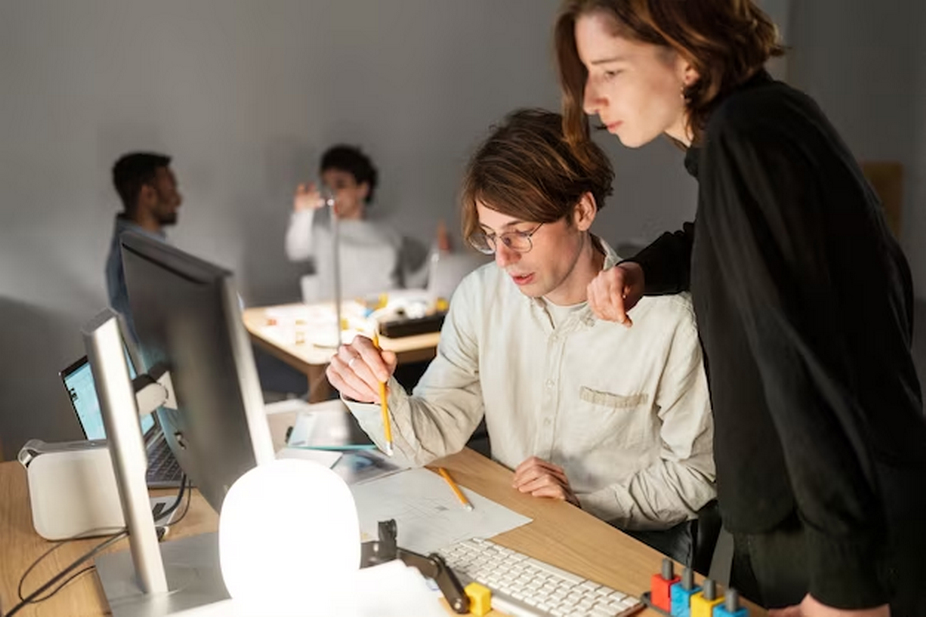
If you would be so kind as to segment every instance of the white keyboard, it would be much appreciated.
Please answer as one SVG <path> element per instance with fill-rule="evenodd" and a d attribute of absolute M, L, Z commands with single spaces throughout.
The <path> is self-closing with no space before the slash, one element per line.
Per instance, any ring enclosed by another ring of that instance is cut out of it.
<path fill-rule="evenodd" d="M 644 607 L 639 599 L 611 588 L 596 583 L 488 540 L 472 539 L 452 545 L 438 552 L 464 584 L 474 580 L 492 590 L 492 608 L 516 617 L 611 617 L 631 615 Z"/>

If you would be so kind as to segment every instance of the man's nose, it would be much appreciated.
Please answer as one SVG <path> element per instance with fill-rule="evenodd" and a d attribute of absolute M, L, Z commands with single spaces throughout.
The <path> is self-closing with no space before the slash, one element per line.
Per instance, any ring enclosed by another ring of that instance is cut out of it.
<path fill-rule="evenodd" d="M 506 246 L 501 240 L 497 240 L 496 245 L 495 260 L 498 266 L 503 268 L 510 264 L 515 263 L 520 259 L 520 254 Z"/>

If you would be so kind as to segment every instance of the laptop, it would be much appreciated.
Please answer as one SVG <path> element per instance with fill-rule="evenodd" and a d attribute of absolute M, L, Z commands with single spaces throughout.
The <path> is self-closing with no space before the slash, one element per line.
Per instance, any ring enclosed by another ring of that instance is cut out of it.
<path fill-rule="evenodd" d="M 105 440 L 106 438 L 102 412 L 97 395 L 90 365 L 86 355 L 60 372 L 61 377 L 86 440 Z M 179 487 L 182 476 L 182 470 L 172 453 L 160 428 L 155 419 L 155 414 L 151 414 L 139 419 L 146 447 L 148 464 L 147 481 L 149 488 L 166 488 Z M 126 359 L 132 379 L 137 375 L 127 350 Z"/>

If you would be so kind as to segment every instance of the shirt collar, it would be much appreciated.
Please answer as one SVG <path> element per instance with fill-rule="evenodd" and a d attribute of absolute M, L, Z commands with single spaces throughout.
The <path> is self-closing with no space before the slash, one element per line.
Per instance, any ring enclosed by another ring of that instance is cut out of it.
<path fill-rule="evenodd" d="M 146 229 L 125 217 L 123 213 L 116 215 L 115 224 L 117 235 L 121 235 L 124 231 L 131 231 L 157 239 L 162 240 L 166 240 L 166 234 L 163 229 L 155 232 Z"/>

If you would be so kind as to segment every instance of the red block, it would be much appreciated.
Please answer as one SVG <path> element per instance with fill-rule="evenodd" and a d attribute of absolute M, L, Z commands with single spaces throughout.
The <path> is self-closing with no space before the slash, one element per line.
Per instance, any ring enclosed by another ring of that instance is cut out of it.
<path fill-rule="evenodd" d="M 666 579 L 660 574 L 653 574 L 651 581 L 651 600 L 653 605 L 667 612 L 671 612 L 671 593 L 670 589 L 672 585 L 680 582 L 680 577 L 677 575 L 670 579 Z"/>

